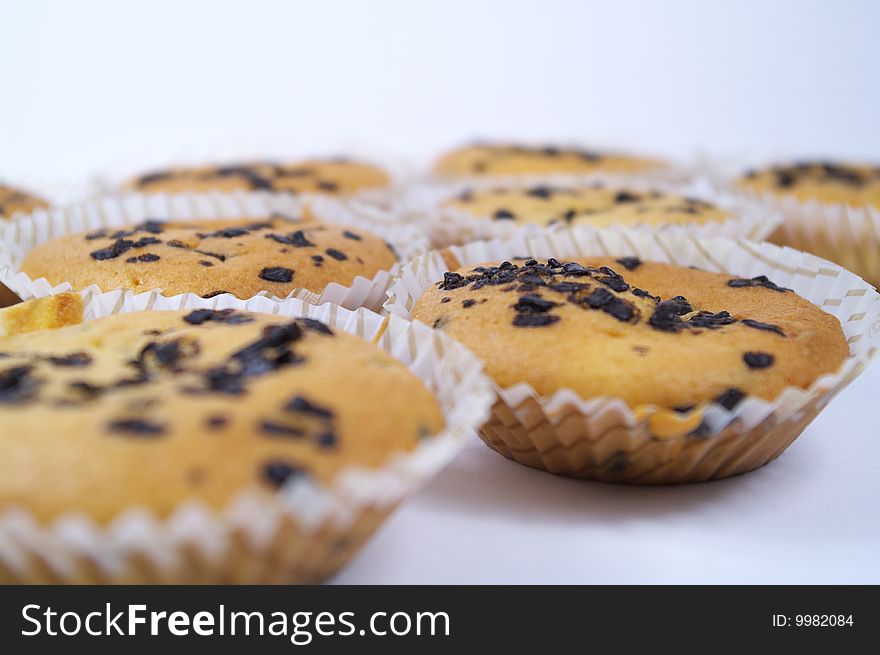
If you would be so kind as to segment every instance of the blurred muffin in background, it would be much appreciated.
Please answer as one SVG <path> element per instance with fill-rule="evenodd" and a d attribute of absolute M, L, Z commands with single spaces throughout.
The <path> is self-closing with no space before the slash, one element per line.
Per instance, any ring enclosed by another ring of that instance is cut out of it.
<path fill-rule="evenodd" d="M 10 219 L 14 213 L 28 213 L 38 209 L 49 207 L 49 203 L 44 199 L 27 191 L 0 183 L 0 219 Z"/>
<path fill-rule="evenodd" d="M 261 161 L 213 166 L 179 167 L 145 173 L 126 182 L 124 188 L 143 192 L 168 193 L 220 191 L 255 191 L 259 190 L 296 193 L 315 193 L 329 195 L 345 195 L 368 189 L 387 187 L 390 183 L 390 177 L 383 169 L 369 163 L 342 158 L 326 158 L 284 163 Z"/>
<path fill-rule="evenodd" d="M 783 224 L 769 239 L 775 243 L 809 252 L 830 260 L 856 273 L 876 286 L 880 283 L 880 166 L 828 161 L 805 161 L 797 163 L 748 170 L 734 183 L 741 192 L 759 197 L 783 215 Z"/>
<path fill-rule="evenodd" d="M 447 177 L 533 175 L 597 174 L 636 174 L 660 170 L 669 167 L 666 163 L 658 160 L 608 151 L 586 150 L 578 147 L 549 145 L 540 146 L 515 143 L 481 143 L 458 148 L 446 153 L 434 163 L 434 174 Z"/>

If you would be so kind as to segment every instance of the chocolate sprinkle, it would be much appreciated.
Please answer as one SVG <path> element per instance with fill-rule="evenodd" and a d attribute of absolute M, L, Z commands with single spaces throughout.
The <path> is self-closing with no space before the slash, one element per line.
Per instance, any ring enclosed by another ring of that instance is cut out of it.
<path fill-rule="evenodd" d="M 293 438 L 299 438 L 305 435 L 302 429 L 270 421 L 263 421 L 260 425 L 260 430 L 267 435 L 276 437 Z"/>
<path fill-rule="evenodd" d="M 501 208 L 494 212 L 493 217 L 496 220 L 514 220 L 516 217 L 514 213 L 506 209 Z"/>
<path fill-rule="evenodd" d="M 147 253 L 148 254 L 143 254 L 136 257 L 133 257 L 126 259 L 126 263 L 148 263 L 158 261 L 161 259 L 158 255 Z"/>
<path fill-rule="evenodd" d="M 165 432 L 165 426 L 162 424 L 141 419 L 123 419 L 110 422 L 107 426 L 109 431 L 122 433 L 130 436 L 142 438 L 150 438 L 158 436 Z"/>
<path fill-rule="evenodd" d="M 349 258 L 346 254 L 336 249 L 329 248 L 324 252 L 331 257 L 339 261 L 343 261 Z"/>
<path fill-rule="evenodd" d="M 305 398 L 301 396 L 294 396 L 285 406 L 286 411 L 306 414 L 326 419 L 330 419 L 334 416 L 332 410 L 315 404 L 309 401 Z"/>
<path fill-rule="evenodd" d="M 729 410 L 733 410 L 741 401 L 746 395 L 738 389 L 734 388 L 729 388 L 714 399 L 714 402 Z"/>
<path fill-rule="evenodd" d="M 538 327 L 550 325 L 559 321 L 560 317 L 549 314 L 517 314 L 513 320 L 513 325 L 519 327 Z"/>
<path fill-rule="evenodd" d="M 84 367 L 90 365 L 92 362 L 92 358 L 87 352 L 78 352 L 63 356 L 51 356 L 46 359 L 54 365 L 61 367 Z"/>
<path fill-rule="evenodd" d="M 634 270 L 639 267 L 642 263 L 639 258 L 634 256 L 628 257 L 623 257 L 615 261 L 620 264 L 625 268 L 630 271 Z"/>
<path fill-rule="evenodd" d="M 254 318 L 247 314 L 237 312 L 232 309 L 215 310 L 211 309 L 196 309 L 183 317 L 184 322 L 194 325 L 199 325 L 207 321 L 211 321 L 231 325 L 253 322 Z M 222 291 L 218 293 L 226 293 Z"/>
<path fill-rule="evenodd" d="M 274 234 L 269 234 L 265 235 L 265 238 L 270 239 L 282 244 L 289 245 L 300 248 L 307 247 L 312 247 L 316 245 L 309 241 L 302 230 L 298 230 L 287 235 Z"/>
<path fill-rule="evenodd" d="M 343 237 L 353 240 L 357 241 L 361 241 L 362 237 L 359 235 L 348 230 L 343 231 Z"/>
<path fill-rule="evenodd" d="M 746 352 L 743 356 L 743 360 L 750 369 L 763 369 L 772 366 L 774 362 L 774 358 L 771 354 L 763 352 Z"/>
<path fill-rule="evenodd" d="M 282 267 L 266 267 L 261 270 L 259 277 L 267 281 L 279 283 L 288 283 L 292 281 L 294 275 L 294 271 L 290 269 Z"/>
<path fill-rule="evenodd" d="M 287 462 L 280 460 L 275 460 L 265 463 L 261 470 L 261 474 L 264 480 L 274 487 L 279 488 L 282 486 L 291 478 L 305 473 L 301 469 Z"/>
<path fill-rule="evenodd" d="M 751 319 L 743 319 L 741 322 L 751 328 L 773 332 L 784 337 L 786 336 L 783 330 L 779 327 L 775 325 Z"/>
<path fill-rule="evenodd" d="M 791 289 L 780 287 L 768 279 L 764 274 L 750 279 L 735 278 L 728 281 L 727 285 L 734 288 L 749 287 L 761 287 L 781 292 L 793 291 Z"/>

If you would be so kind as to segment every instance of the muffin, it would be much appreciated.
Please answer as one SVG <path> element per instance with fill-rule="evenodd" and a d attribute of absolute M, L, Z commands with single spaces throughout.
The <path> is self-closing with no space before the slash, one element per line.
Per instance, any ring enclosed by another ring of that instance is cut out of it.
<path fill-rule="evenodd" d="M 855 206 L 880 206 L 880 166 L 857 165 L 816 161 L 784 165 L 747 171 L 738 182 L 740 187 L 759 194 L 768 193 L 779 195 L 789 194 L 801 201 L 817 200 L 824 203 L 843 203 Z"/>
<path fill-rule="evenodd" d="M 502 395 L 525 384 L 535 395 L 509 392 L 522 400 L 515 408 L 501 398 L 481 435 L 489 446 L 522 463 L 565 475 L 616 482 L 663 483 L 704 480 L 752 470 L 776 456 L 805 426 L 769 439 L 767 432 L 779 427 L 771 421 L 750 429 L 727 417 L 750 397 L 771 402 L 791 386 L 806 389 L 824 375 L 837 372 L 850 353 L 839 319 L 764 276 L 748 278 L 669 264 L 644 262 L 636 257 L 508 261 L 450 270 L 415 301 L 411 316 L 461 341 L 483 361 Z M 587 409 L 601 399 L 618 399 L 634 416 L 621 420 L 609 406 L 592 417 Z M 545 413 L 548 403 L 562 413 L 551 420 Z M 805 411 L 807 422 L 815 415 Z"/>
<path fill-rule="evenodd" d="M 810 252 L 833 261 L 858 274 L 876 286 L 880 283 L 880 167 L 875 166 L 815 161 L 750 170 L 737 180 L 736 184 L 740 190 L 752 196 L 759 196 L 780 210 L 785 221 L 771 237 L 771 241 Z"/>
<path fill-rule="evenodd" d="M 296 193 L 315 193 L 329 195 L 344 195 L 367 189 L 389 186 L 390 180 L 388 174 L 380 168 L 368 163 L 339 158 L 331 159 L 316 159 L 290 163 L 256 162 L 215 166 L 181 167 L 147 173 L 128 181 L 123 187 L 133 190 L 152 193 L 160 192 L 169 193 L 220 191 L 254 191 L 259 190 Z"/>
<path fill-rule="evenodd" d="M 349 285 L 358 275 L 370 279 L 379 272 L 389 269 L 398 261 L 394 251 L 383 239 L 363 229 L 313 222 L 297 224 L 278 218 L 260 220 L 170 221 L 148 220 L 140 224 L 120 229 L 112 228 L 60 236 L 38 245 L 27 253 L 19 269 L 33 279 L 44 278 L 54 286 L 68 281 L 76 291 L 96 284 L 102 290 L 127 289 L 138 293 L 159 288 L 165 296 L 190 292 L 206 298 L 228 292 L 240 298 L 249 298 L 262 292 L 277 297 L 284 297 L 301 288 L 319 294 L 329 284 Z"/>
<path fill-rule="evenodd" d="M 446 153 L 434 165 L 435 174 L 447 177 L 493 176 L 579 174 L 605 173 L 610 174 L 627 174 L 640 173 L 665 168 L 665 163 L 656 160 L 616 153 L 584 150 L 576 147 L 559 147 L 554 145 L 536 146 L 512 143 L 488 143 L 465 146 Z"/>
<path fill-rule="evenodd" d="M 27 331 L 79 320 L 83 310 L 79 295 L 67 294 L 32 301 L 0 313 L 0 401 L 0 440 L 4 452 L 0 478 L 0 580 L 20 582 L 51 581 L 171 582 L 314 581 L 337 569 L 362 543 L 408 485 L 430 471 L 427 447 L 440 446 L 451 428 L 461 431 L 466 412 L 452 411 L 450 428 L 439 403 L 419 379 L 387 351 L 323 321 L 238 311 L 205 309 L 120 313 L 76 325 Z M 408 330 L 394 335 L 436 360 L 438 341 Z M 455 384 L 436 377 L 439 396 L 455 406 Z M 382 320 L 362 311 L 354 325 L 373 331 Z M 480 397 L 479 384 L 460 380 L 457 384 Z M 456 361 L 457 375 L 474 373 Z M 78 525 L 74 534 L 61 526 Z"/>
<path fill-rule="evenodd" d="M 7 219 L 16 213 L 28 213 L 38 209 L 47 208 L 49 205 L 47 201 L 40 197 L 23 190 L 0 183 L 0 219 Z"/>
<path fill-rule="evenodd" d="M 547 226 L 557 224 L 587 224 L 601 227 L 614 224 L 659 226 L 674 224 L 700 224 L 713 221 L 723 221 L 731 217 L 727 212 L 706 201 L 653 191 L 640 191 L 610 188 L 602 185 L 564 186 L 535 185 L 530 187 L 514 186 L 500 186 L 485 188 L 470 188 L 443 203 L 444 207 L 451 208 L 478 218 L 488 218 L 494 221 L 508 221 L 513 224 Z"/>

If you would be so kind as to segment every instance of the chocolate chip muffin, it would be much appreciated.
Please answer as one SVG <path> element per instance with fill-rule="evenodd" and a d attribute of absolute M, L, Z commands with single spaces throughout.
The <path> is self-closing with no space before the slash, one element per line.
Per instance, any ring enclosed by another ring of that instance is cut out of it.
<path fill-rule="evenodd" d="M 737 181 L 738 188 L 748 195 L 757 196 L 783 216 L 783 224 L 768 238 L 772 242 L 808 252 L 830 260 L 854 272 L 876 286 L 880 284 L 880 167 L 828 162 L 803 162 L 796 164 L 749 171 Z"/>
<path fill-rule="evenodd" d="M 220 191 L 255 191 L 259 190 L 296 193 L 314 193 L 330 195 L 343 195 L 366 189 L 389 186 L 390 179 L 386 172 L 374 165 L 342 158 L 329 159 L 314 159 L 291 163 L 255 162 L 215 166 L 181 167 L 147 173 L 129 181 L 123 186 L 137 191 L 170 193 Z"/>
<path fill-rule="evenodd" d="M 575 174 L 605 173 L 616 174 L 632 174 L 665 168 L 662 162 L 645 158 L 608 152 L 590 151 L 573 147 L 535 146 L 511 143 L 489 143 L 461 147 L 445 154 L 435 163 L 434 172 L 439 175 L 452 177 L 485 176 Z"/>
<path fill-rule="evenodd" d="M 9 218 L 16 213 L 28 213 L 37 209 L 46 208 L 49 206 L 48 202 L 42 198 L 23 190 L 0 183 L 0 219 Z"/>
<path fill-rule="evenodd" d="M 848 356 L 848 347 L 838 319 L 763 276 L 749 279 L 627 257 L 616 259 L 526 261 L 472 266 L 448 273 L 416 302 L 412 316 L 460 340 L 485 362 L 487 372 L 502 389 L 525 381 L 544 397 L 566 388 L 585 398 L 620 397 L 631 407 L 650 405 L 683 412 L 713 402 L 732 409 L 748 394 L 771 400 L 790 385 L 806 388 L 821 375 L 836 371 Z"/>
<path fill-rule="evenodd" d="M 845 203 L 855 207 L 869 205 L 880 206 L 880 166 L 858 165 L 817 161 L 810 161 L 747 171 L 738 181 L 739 187 L 755 193 L 770 193 L 780 195 L 790 194 L 802 201 L 816 200 L 825 203 Z"/>
<path fill-rule="evenodd" d="M 146 508 L 159 517 L 167 517 L 185 500 L 196 500 L 216 510 L 224 507 L 242 490 L 271 495 L 287 482 L 304 476 L 319 486 L 329 484 L 343 467 L 381 468 L 395 452 L 409 451 L 443 427 L 441 409 L 424 385 L 398 361 L 374 345 L 312 319 L 295 319 L 229 310 L 200 310 L 119 314 L 80 325 L 0 337 L 0 470 L 0 509 L 23 507 L 39 520 L 47 522 L 75 511 L 102 525 L 134 506 Z"/>
<path fill-rule="evenodd" d="M 189 292 L 205 297 L 228 293 L 246 299 L 262 292 L 284 298 L 296 289 L 305 289 L 319 294 L 330 282 L 348 286 L 358 275 L 370 279 L 378 272 L 391 268 L 397 260 L 392 248 L 379 237 L 364 230 L 316 222 L 299 224 L 280 219 L 257 220 L 169 222 L 153 220 L 129 227 L 60 236 L 38 246 L 29 252 L 22 263 L 21 270 L 33 279 L 45 278 L 54 286 L 68 281 L 76 291 L 96 284 L 102 290 L 127 289 L 138 292 L 160 289 L 165 296 Z"/>
<path fill-rule="evenodd" d="M 468 189 L 444 203 L 444 206 L 478 217 L 518 224 L 544 225 L 567 224 L 585 224 L 599 226 L 618 224 L 632 225 L 636 224 L 655 225 L 703 223 L 728 219 L 730 214 L 710 203 L 699 199 L 666 194 L 656 191 L 639 191 L 611 188 L 599 185 L 579 186 L 559 186 L 537 185 L 530 187 L 512 186 Z"/>

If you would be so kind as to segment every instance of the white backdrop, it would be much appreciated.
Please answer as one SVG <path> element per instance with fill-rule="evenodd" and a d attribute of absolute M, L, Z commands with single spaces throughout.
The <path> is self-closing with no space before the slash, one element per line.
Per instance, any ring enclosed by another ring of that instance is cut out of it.
<path fill-rule="evenodd" d="M 73 176 L 135 158 L 193 156 L 212 151 L 335 151 L 350 145 L 416 158 L 476 135 L 584 140 L 686 157 L 699 150 L 760 157 L 786 153 L 879 158 L 880 44 L 874 33 L 880 21 L 880 3 L 870 0 L 738 0 L 730 2 L 629 0 L 586 1 L 458 0 L 281 1 L 253 0 L 153 0 L 149 2 L 0 0 L 0 175 Z"/>
<path fill-rule="evenodd" d="M 18 179 L 76 178 L 126 162 L 227 153 L 337 152 L 352 147 L 419 161 L 460 140 L 481 136 L 571 139 L 683 157 L 710 150 L 724 156 L 820 155 L 880 159 L 878 104 L 880 100 L 880 2 L 794 0 L 561 2 L 375 0 L 278 2 L 153 0 L 146 2 L 0 0 L 0 175 Z M 338 582 L 880 582 L 880 448 L 877 401 L 880 373 L 877 365 L 834 402 L 780 460 L 752 474 L 719 483 L 660 489 L 626 488 L 554 478 L 507 462 L 475 441 L 450 468 L 392 518 Z"/>

